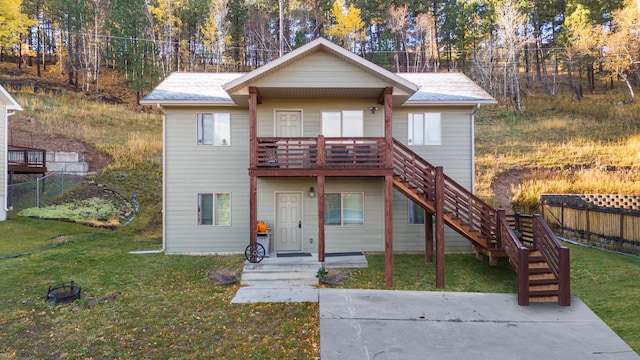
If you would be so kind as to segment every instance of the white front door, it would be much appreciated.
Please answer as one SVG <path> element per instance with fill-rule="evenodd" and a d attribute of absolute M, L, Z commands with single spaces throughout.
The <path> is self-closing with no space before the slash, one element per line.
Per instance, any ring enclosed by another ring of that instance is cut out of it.
<path fill-rule="evenodd" d="M 281 252 L 291 252 L 302 251 L 302 193 L 276 193 L 276 218 L 275 241 L 275 250 Z"/>
<path fill-rule="evenodd" d="M 302 136 L 302 128 L 301 111 L 276 111 L 275 130 L 275 137 L 298 137 Z"/>

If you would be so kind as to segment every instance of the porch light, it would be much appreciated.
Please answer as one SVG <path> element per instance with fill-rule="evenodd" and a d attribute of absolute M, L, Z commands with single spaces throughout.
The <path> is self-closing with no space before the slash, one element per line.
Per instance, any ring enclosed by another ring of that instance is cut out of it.
<path fill-rule="evenodd" d="M 315 192 L 313 187 L 310 187 L 309 192 L 309 196 L 310 198 L 314 198 L 315 196 Z"/>
<path fill-rule="evenodd" d="M 369 109 L 372 114 L 375 114 L 376 111 L 380 109 L 377 107 L 370 107 Z"/>

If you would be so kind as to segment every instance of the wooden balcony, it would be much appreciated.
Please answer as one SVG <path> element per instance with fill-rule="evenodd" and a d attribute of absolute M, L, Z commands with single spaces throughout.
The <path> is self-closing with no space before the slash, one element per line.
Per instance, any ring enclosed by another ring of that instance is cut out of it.
<path fill-rule="evenodd" d="M 390 173 L 392 164 L 386 164 L 385 150 L 386 146 L 384 138 L 371 137 L 345 138 L 326 138 L 322 136 L 316 137 L 298 137 L 294 138 L 262 137 L 257 139 L 257 148 L 254 163 L 249 172 L 256 176 L 315 176 L 319 175 L 332 176 L 383 176 Z"/>
<path fill-rule="evenodd" d="M 8 163 L 8 172 L 16 174 L 31 174 L 46 173 L 47 170 L 46 165 L 46 150 L 26 148 L 9 146 L 7 159 Z"/>

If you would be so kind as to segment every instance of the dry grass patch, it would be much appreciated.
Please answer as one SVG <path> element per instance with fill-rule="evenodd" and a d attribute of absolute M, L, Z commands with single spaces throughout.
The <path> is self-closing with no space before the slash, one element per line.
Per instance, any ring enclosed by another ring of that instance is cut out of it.
<path fill-rule="evenodd" d="M 547 192 L 560 193 L 613 193 L 638 194 L 638 175 L 640 168 L 640 108 L 638 104 L 622 105 L 616 104 L 606 95 L 594 95 L 580 103 L 561 96 L 554 98 L 530 96 L 527 100 L 527 111 L 519 113 L 498 108 L 485 109 L 478 114 L 476 128 L 476 194 L 493 203 L 491 184 L 498 175 L 513 170 L 538 169 L 526 176 L 520 184 L 514 188 L 516 209 L 522 210 L 535 208 L 539 194 Z"/>

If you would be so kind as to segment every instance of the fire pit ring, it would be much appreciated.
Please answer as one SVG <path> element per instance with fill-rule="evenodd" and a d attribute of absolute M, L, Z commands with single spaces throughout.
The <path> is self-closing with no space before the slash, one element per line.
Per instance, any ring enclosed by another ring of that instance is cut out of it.
<path fill-rule="evenodd" d="M 55 303 L 60 304 L 70 303 L 77 299 L 80 299 L 81 295 L 81 287 L 73 281 L 69 281 L 71 282 L 59 284 L 53 287 L 49 287 L 46 297 L 46 302 L 51 302 Z"/>

